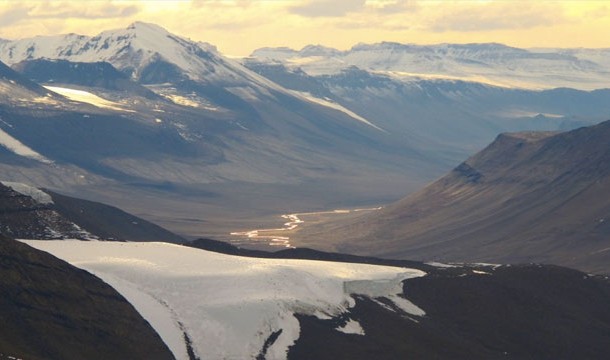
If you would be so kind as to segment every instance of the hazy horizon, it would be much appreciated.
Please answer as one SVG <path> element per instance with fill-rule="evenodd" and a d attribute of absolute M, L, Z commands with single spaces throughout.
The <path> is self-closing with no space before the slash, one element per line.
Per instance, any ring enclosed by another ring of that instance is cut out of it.
<path fill-rule="evenodd" d="M 610 6 L 601 1 L 457 1 L 353 0 L 296 0 L 282 1 L 252 0 L 176 0 L 172 1 L 7 1 L 0 3 L 0 38 L 11 39 L 29 38 L 38 35 L 55 35 L 71 33 L 93 36 L 105 30 L 124 28 L 136 21 L 155 23 L 178 35 L 217 46 L 220 52 L 232 56 L 247 56 L 255 49 L 263 47 L 285 47 L 300 49 L 313 43 L 345 51 L 358 43 L 394 42 L 411 44 L 470 43 L 498 43 L 521 48 L 610 48 L 610 43 L 602 35 L 610 26 Z"/>

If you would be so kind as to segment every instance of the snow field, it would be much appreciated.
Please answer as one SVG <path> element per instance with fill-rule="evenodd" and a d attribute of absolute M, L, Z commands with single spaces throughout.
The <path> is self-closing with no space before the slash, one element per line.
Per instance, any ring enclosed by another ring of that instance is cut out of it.
<path fill-rule="evenodd" d="M 60 87 L 52 86 L 43 86 L 47 89 L 63 96 L 70 100 L 85 103 L 96 106 L 96 107 L 110 109 L 114 110 L 125 111 L 125 109 L 121 108 L 120 104 L 102 98 L 96 95 L 86 91 Z"/>
<path fill-rule="evenodd" d="M 5 130 L 0 129 L 0 146 L 4 147 L 10 151 L 18 155 L 25 157 L 47 164 L 52 164 L 53 162 L 39 153 L 35 151 L 12 136 L 4 131 Z"/>
<path fill-rule="evenodd" d="M 300 331 L 298 320 L 294 317 L 294 313 L 314 315 L 325 318 L 346 312 L 355 302 L 350 293 L 358 292 L 371 297 L 394 297 L 401 289 L 402 280 L 426 275 L 420 270 L 391 267 L 304 260 L 260 259 L 225 255 L 166 243 L 137 243 L 25 240 L 27 244 L 52 254 L 76 266 L 91 272 L 117 289 L 150 322 L 178 359 L 188 359 L 184 341 L 184 332 L 190 337 L 194 351 L 203 359 L 253 359 L 259 354 L 266 339 L 273 333 L 281 329 L 282 333 L 267 352 L 267 359 L 285 359 L 288 348 L 298 339 Z M 353 324 L 347 330 L 353 333 L 359 333 Z"/>

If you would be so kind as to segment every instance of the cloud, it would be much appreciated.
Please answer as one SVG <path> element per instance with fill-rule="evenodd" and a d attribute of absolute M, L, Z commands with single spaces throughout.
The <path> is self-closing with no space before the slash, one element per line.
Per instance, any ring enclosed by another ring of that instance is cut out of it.
<path fill-rule="evenodd" d="M 239 31 L 248 29 L 260 26 L 266 24 L 265 20 L 259 19 L 249 19 L 251 20 L 245 19 L 247 20 L 241 20 L 221 21 L 210 23 L 208 27 L 211 29 Z"/>
<path fill-rule="evenodd" d="M 45 1 L 38 4 L 30 9 L 27 16 L 31 19 L 53 19 L 70 18 L 93 19 L 120 18 L 133 16 L 139 12 L 139 7 L 135 5 L 126 3 L 115 3 L 111 1 L 92 1 L 72 2 L 68 1 L 62 2 L 57 2 Z"/>
<path fill-rule="evenodd" d="M 26 18 L 31 7 L 27 7 L 20 4 L 14 8 L 10 8 L 0 13 L 0 28 L 6 27 L 18 22 L 22 19 Z"/>
<path fill-rule="evenodd" d="M 535 3 L 525 2 L 496 2 L 484 4 L 477 4 L 473 5 L 468 3 L 464 6 L 453 8 L 450 13 L 446 13 L 439 17 L 433 19 L 426 29 L 431 31 L 438 32 L 456 31 L 459 32 L 474 32 L 513 29 L 528 29 L 543 26 L 553 25 L 567 21 L 560 7 L 547 4 L 536 5 Z"/>
<path fill-rule="evenodd" d="M 360 11 L 364 8 L 366 1 L 364 0 L 310 0 L 306 3 L 301 5 L 292 6 L 288 9 L 291 13 L 305 17 L 340 17 L 348 14 L 349 13 Z"/>
<path fill-rule="evenodd" d="M 367 0 L 367 6 L 374 9 L 375 12 L 388 15 L 395 14 L 399 14 L 407 12 L 412 12 L 418 10 L 418 3 L 414 0 Z"/>
<path fill-rule="evenodd" d="M 254 0 L 191 0 L 191 4 L 193 8 L 206 7 L 217 7 L 221 8 L 234 7 L 248 7 L 255 4 L 257 2 Z"/>
<path fill-rule="evenodd" d="M 356 17 L 348 19 L 342 19 L 334 24 L 337 28 L 342 29 L 352 30 L 371 29 L 391 31 L 405 31 L 411 29 L 410 25 L 399 19 L 398 21 L 377 18 L 373 18 L 361 17 L 359 18 Z"/>
<path fill-rule="evenodd" d="M 30 25 L 37 20 L 51 20 L 84 19 L 94 20 L 103 19 L 118 19 L 130 17 L 136 15 L 140 10 L 137 5 L 125 2 L 117 3 L 110 1 L 83 1 L 77 2 L 71 1 L 50 1 L 28 2 L 21 3 L 9 1 L 4 3 L 0 10 L 0 28 L 5 28 L 12 25 L 19 24 L 26 24 Z M 53 27 L 61 29 L 63 26 L 56 25 Z M 44 24 L 46 28 L 50 24 Z"/>

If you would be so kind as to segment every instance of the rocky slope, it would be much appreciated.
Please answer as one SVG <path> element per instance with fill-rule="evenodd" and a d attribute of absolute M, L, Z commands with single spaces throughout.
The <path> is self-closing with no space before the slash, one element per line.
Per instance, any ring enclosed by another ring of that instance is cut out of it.
<path fill-rule="evenodd" d="M 101 88 L 118 92 L 123 96 L 135 95 L 154 99 L 160 96 L 133 81 L 126 75 L 120 72 L 108 63 L 104 62 L 87 63 L 83 62 L 72 62 L 65 60 L 36 59 L 34 60 L 25 60 L 13 65 L 12 68 L 16 71 L 32 81 L 56 86 L 60 86 L 66 84 L 95 88 Z"/>
<path fill-rule="evenodd" d="M 151 241 L 184 242 L 184 239 L 156 225 L 111 206 L 61 195 L 47 190 L 45 191 L 20 183 L 0 182 L 0 232 L 6 236 L 24 239 L 64 239 L 68 238 L 90 240 L 105 239 L 139 241 Z"/>
<path fill-rule="evenodd" d="M 450 173 L 418 192 L 377 212 L 337 224 L 330 225 L 317 234 L 344 251 L 360 254 L 377 255 L 386 257 L 433 260 L 508 262 L 512 263 L 535 262 L 558 264 L 591 272 L 609 273 L 610 255 L 610 202 L 606 195 L 610 192 L 610 121 L 598 125 L 557 134 L 549 133 L 522 133 L 501 135 L 489 146 L 457 167 Z"/>
<path fill-rule="evenodd" d="M 0 323 L 0 358 L 13 359 L 17 358 L 37 360 L 50 359 L 174 359 L 173 355 L 150 326 L 127 301 L 112 288 L 91 274 L 76 268 L 44 252 L 36 250 L 22 243 L 0 236 Z"/>

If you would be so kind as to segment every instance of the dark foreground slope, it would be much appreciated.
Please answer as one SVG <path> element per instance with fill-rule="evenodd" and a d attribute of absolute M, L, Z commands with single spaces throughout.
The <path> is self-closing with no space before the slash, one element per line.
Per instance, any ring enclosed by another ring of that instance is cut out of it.
<path fill-rule="evenodd" d="M 483 261 L 505 263 L 521 263 L 534 262 L 558 264 L 591 272 L 610 273 L 610 143 L 610 122 L 558 134 L 544 133 L 502 134 L 488 147 L 460 165 L 447 175 L 420 191 L 380 211 L 341 223 L 326 225 L 321 232 L 302 235 L 314 243 L 316 237 L 332 243 L 342 252 L 397 258 L 455 261 Z"/>
<path fill-rule="evenodd" d="M 391 310 L 380 307 L 370 299 L 358 298 L 350 316 L 362 325 L 366 336 L 345 334 L 335 331 L 332 322 L 306 316 L 299 316 L 301 327 L 301 338 L 290 350 L 289 359 L 400 359 L 404 358 L 431 359 L 605 359 L 610 349 L 610 311 L 606 305 L 610 295 L 610 285 L 606 279 L 584 276 L 582 272 L 550 266 L 504 266 L 493 269 L 488 267 L 470 268 L 464 267 L 435 271 L 424 277 L 405 281 L 404 294 L 427 313 L 422 317 L 399 316 Z"/>
<path fill-rule="evenodd" d="M 31 360 L 44 359 L 172 359 L 173 355 L 151 327 L 121 295 L 97 278 L 50 255 L 10 239 L 0 237 L 0 350 L 0 354 Z"/>
<path fill-rule="evenodd" d="M 11 188 L 0 183 L 0 233 L 10 237 L 25 239 L 62 239 L 66 238 L 85 239 L 97 238 L 103 239 L 139 241 L 149 241 L 184 242 L 184 239 L 154 224 L 123 211 L 117 208 L 103 204 L 62 195 L 47 190 L 43 191 L 31 187 L 32 191 L 40 192 L 49 197 L 47 201 L 41 201 L 30 195 L 18 192 Z"/>
<path fill-rule="evenodd" d="M 89 231 L 94 233 L 104 239 L 114 239 L 134 241 L 159 241 L 181 243 L 185 241 L 183 238 L 155 224 L 128 213 L 118 208 L 97 202 L 89 201 L 59 194 L 51 191 L 46 191 L 52 196 L 54 203 L 54 208 L 66 218 L 78 224 Z"/>
<path fill-rule="evenodd" d="M 337 318 L 322 320 L 313 316 L 297 315 L 300 325 L 300 337 L 289 350 L 288 359 L 543 359 L 605 359 L 610 350 L 610 307 L 606 306 L 610 298 L 610 283 L 607 277 L 587 275 L 578 271 L 549 265 L 487 265 L 481 264 L 444 266 L 407 261 L 355 256 L 304 249 L 289 249 L 272 253 L 240 249 L 227 244 L 200 239 L 190 245 L 203 249 L 235 255 L 274 258 L 290 258 L 388 265 L 422 269 L 427 276 L 406 280 L 403 284 L 403 296 L 425 311 L 425 316 L 414 316 L 388 306 L 379 306 L 385 299 L 357 296 L 355 307 Z M 336 330 L 349 320 L 355 320 L 361 325 L 364 335 L 342 333 Z"/>

